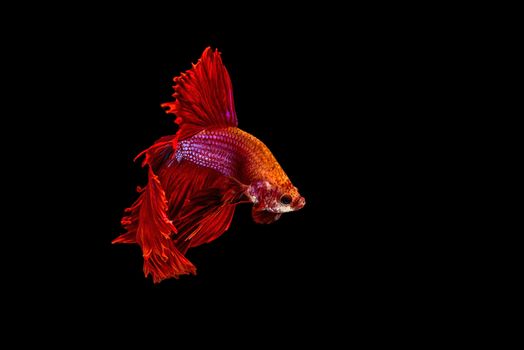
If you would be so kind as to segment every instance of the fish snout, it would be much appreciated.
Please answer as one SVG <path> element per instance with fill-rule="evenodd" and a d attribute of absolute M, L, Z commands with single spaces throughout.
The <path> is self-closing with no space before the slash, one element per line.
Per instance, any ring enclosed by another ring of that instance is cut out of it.
<path fill-rule="evenodd" d="M 305 198 L 301 196 L 298 200 L 297 199 L 295 205 L 294 203 L 294 208 L 295 210 L 299 210 L 303 208 L 304 207 L 306 203 Z"/>

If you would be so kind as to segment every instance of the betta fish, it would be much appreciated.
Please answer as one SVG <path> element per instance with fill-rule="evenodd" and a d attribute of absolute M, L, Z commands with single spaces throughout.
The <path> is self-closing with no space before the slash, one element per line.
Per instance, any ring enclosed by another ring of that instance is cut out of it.
<path fill-rule="evenodd" d="M 168 114 L 174 114 L 178 130 L 174 135 L 162 137 L 136 157 L 144 157 L 142 164 L 148 170 L 148 184 L 143 188 L 138 188 L 139 198 L 128 208 L 121 222 L 127 232 L 115 239 L 112 243 L 136 243 L 142 248 L 144 262 L 144 273 L 146 277 L 151 273 L 154 283 L 188 274 L 196 274 L 196 267 L 184 256 L 189 249 L 212 241 L 228 231 L 237 204 L 252 203 L 252 217 L 256 223 L 269 224 L 279 219 L 283 213 L 296 211 L 304 207 L 305 201 L 266 145 L 252 135 L 238 128 L 231 81 L 218 51 L 207 48 L 197 63 L 189 70 L 174 79 L 174 101 L 161 104 Z"/>

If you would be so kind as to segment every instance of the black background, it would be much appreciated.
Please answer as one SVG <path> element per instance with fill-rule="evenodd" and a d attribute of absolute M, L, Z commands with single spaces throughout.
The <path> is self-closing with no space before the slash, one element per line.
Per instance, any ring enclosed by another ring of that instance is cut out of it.
<path fill-rule="evenodd" d="M 46 157 L 39 166 L 46 180 L 35 218 L 52 233 L 35 235 L 39 275 L 31 280 L 43 291 L 34 296 L 38 302 L 81 307 L 83 312 L 94 311 L 102 318 L 119 319 L 122 314 L 194 315 L 199 310 L 241 311 L 251 315 L 268 314 L 283 321 L 297 319 L 317 325 L 333 313 L 360 315 L 365 320 L 379 314 L 386 318 L 410 307 L 416 315 L 419 303 L 426 305 L 440 277 L 430 257 L 435 253 L 437 222 L 425 219 L 424 198 L 429 190 L 422 180 L 428 170 L 422 161 L 427 154 L 421 140 L 432 137 L 431 123 L 439 108 L 430 97 L 442 92 L 433 83 L 443 67 L 435 64 L 434 39 L 432 31 L 415 30 L 422 25 L 369 19 L 322 27 L 314 23 L 253 30 L 240 26 L 232 29 L 187 27 L 179 23 L 146 32 L 139 28 L 109 27 L 101 33 L 79 32 L 72 41 L 63 36 L 58 45 L 66 48 L 64 53 L 47 62 L 38 80 L 52 80 L 58 86 L 51 89 L 50 117 L 35 126 L 46 126 Z M 265 141 L 308 203 L 300 212 L 286 214 L 273 225 L 257 225 L 251 220 L 250 205 L 239 206 L 229 230 L 215 242 L 190 250 L 187 256 L 196 265 L 198 274 L 156 284 L 143 276 L 141 251 L 137 245 L 111 245 L 111 241 L 123 232 L 120 222 L 124 209 L 136 199 L 135 187 L 146 183 L 146 172 L 132 159 L 160 137 L 177 131 L 172 117 L 165 114 L 159 104 L 171 100 L 173 77 L 190 68 L 208 45 L 219 50 L 232 79 L 239 127 Z"/>

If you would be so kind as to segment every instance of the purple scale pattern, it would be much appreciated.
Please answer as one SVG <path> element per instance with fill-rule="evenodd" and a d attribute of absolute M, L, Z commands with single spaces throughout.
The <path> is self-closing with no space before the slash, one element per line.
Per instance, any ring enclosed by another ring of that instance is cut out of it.
<path fill-rule="evenodd" d="M 214 169 L 224 175 L 234 177 L 246 183 L 256 179 L 271 176 L 270 172 L 283 173 L 279 175 L 286 177 L 276 160 L 267 147 L 259 140 L 253 136 L 237 128 L 230 127 L 228 128 L 205 130 L 185 140 L 179 142 L 179 146 L 176 153 L 178 161 L 185 159 L 203 167 Z"/>

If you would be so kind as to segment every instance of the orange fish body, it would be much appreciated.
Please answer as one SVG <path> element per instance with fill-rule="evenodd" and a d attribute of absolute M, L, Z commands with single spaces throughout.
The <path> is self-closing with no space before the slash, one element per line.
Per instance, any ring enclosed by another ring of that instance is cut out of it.
<path fill-rule="evenodd" d="M 126 233 L 115 239 L 112 243 L 138 243 L 143 250 L 145 275 L 152 274 L 155 283 L 167 278 L 176 278 L 184 274 L 196 274 L 196 267 L 184 256 L 188 249 L 215 240 L 229 228 L 237 204 L 244 203 L 253 203 L 252 215 L 256 223 L 270 223 L 278 220 L 283 213 L 301 209 L 306 204 L 269 149 L 257 138 L 237 128 L 237 122 L 230 79 L 218 52 L 207 48 L 198 63 L 190 70 L 175 79 L 175 101 L 164 104 L 168 112 L 178 116 L 175 121 L 180 127 L 176 134 L 159 139 L 155 144 L 140 154 L 145 156 L 142 166 L 148 166 L 148 183 L 135 203 L 126 210 L 127 214 L 122 220 Z"/>

